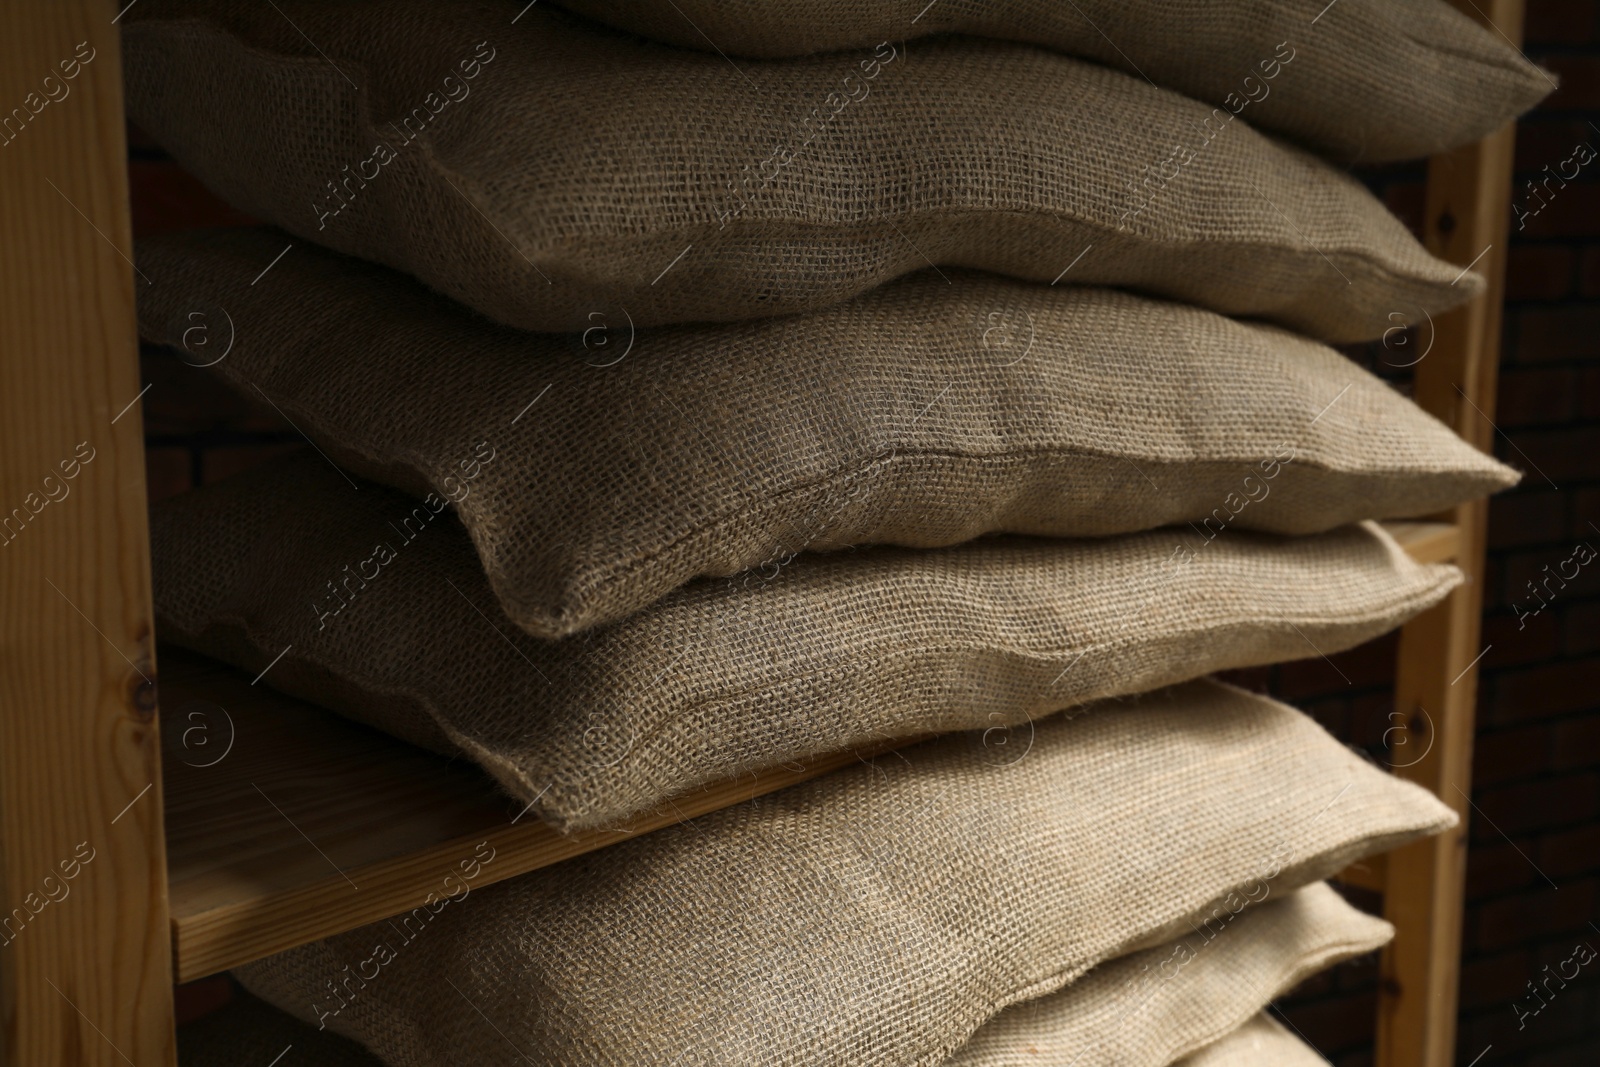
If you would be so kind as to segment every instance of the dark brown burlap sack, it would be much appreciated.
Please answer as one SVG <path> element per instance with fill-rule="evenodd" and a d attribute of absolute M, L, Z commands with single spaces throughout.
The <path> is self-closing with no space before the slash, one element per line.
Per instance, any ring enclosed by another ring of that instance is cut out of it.
<path fill-rule="evenodd" d="M 1363 519 L 1429 514 L 1514 482 L 1515 475 L 1339 353 L 1272 327 L 1244 325 L 1201 310 L 1107 290 L 1056 288 L 972 273 L 917 274 L 804 318 L 616 333 L 605 345 L 496 327 L 393 271 L 316 249 L 295 249 L 257 286 L 249 283 L 286 241 L 277 231 L 235 230 L 172 236 L 141 245 L 141 329 L 145 338 L 178 346 L 184 359 L 214 366 L 258 404 L 267 399 L 341 466 L 421 495 L 431 490 L 455 502 L 505 613 L 535 636 L 558 637 L 629 616 L 697 576 L 772 571 L 799 552 L 881 542 L 933 548 L 992 532 L 1094 537 L 1192 521 L 1208 535 L 1230 527 L 1300 535 Z"/>
<path fill-rule="evenodd" d="M 939 1064 L 1001 1009 L 1055 992 L 1105 960 L 1171 940 L 1212 914 L 1323 878 L 1355 858 L 1452 825 L 1456 817 L 1432 795 L 1369 764 L 1291 708 L 1219 683 L 1200 681 L 1040 724 L 1031 751 L 1015 763 L 997 767 L 966 736 L 949 737 L 479 890 L 434 912 L 427 908 L 268 958 L 234 972 L 252 992 L 309 1021 L 359 1040 L 395 1067 L 431 1067 L 447 1057 L 485 1067 L 522 1062 L 580 1067 L 845 1064 L 880 1067 Z"/>
<path fill-rule="evenodd" d="M 1042 1064 L 1082 1067 L 1164 1067 L 1196 1049 L 1213 1044 L 1245 1024 L 1271 1000 L 1318 971 L 1381 946 L 1393 935 L 1392 926 L 1351 907 L 1322 882 L 1234 913 L 1231 907 L 1207 918 L 1196 934 L 1102 964 L 1059 992 L 1006 1009 L 982 1026 L 947 1063 L 949 1067 L 1037 1067 Z M 231 1067 L 266 1063 L 289 1046 L 295 1048 L 298 1063 L 329 1067 L 378 1067 L 379 1061 L 353 1042 L 327 1029 L 319 1030 L 248 995 L 219 1014 L 179 1030 L 181 1067 Z"/>
<path fill-rule="evenodd" d="M 1034 718 L 1104 696 L 1137 692 L 1218 670 L 1333 653 L 1379 635 L 1442 598 L 1461 576 L 1451 566 L 1419 566 L 1370 523 L 1301 539 L 1229 531 L 1206 543 L 1190 530 L 1165 530 L 1107 540 L 989 539 L 938 551 L 882 548 L 798 558 L 773 575 L 692 582 L 645 611 L 610 627 L 551 643 L 522 634 L 499 612 L 466 534 L 437 497 L 428 504 L 343 477 L 309 454 L 268 465 L 154 507 L 151 532 L 156 603 L 164 637 L 265 675 L 264 682 L 440 751 L 463 750 L 559 828 L 605 825 L 710 781 L 746 774 L 805 756 L 945 731 L 979 728 L 999 761 L 1025 750 Z"/>
<path fill-rule="evenodd" d="M 1321 13 L 1296 0 L 1227 4 L 1196 0 L 1155 4 L 1108 0 L 748 0 L 559 0 L 560 5 L 613 25 L 681 46 L 736 56 L 780 57 L 857 48 L 940 33 L 959 33 L 1041 44 L 1103 63 L 1238 113 L 1258 128 L 1274 131 L 1330 153 L 1343 162 L 1372 162 L 1426 156 L 1478 139 L 1522 113 L 1555 88 L 1554 78 L 1530 63 L 1508 42 L 1440 0 L 1340 0 Z"/>
<path fill-rule="evenodd" d="M 1222 1040 L 1181 1061 L 1176 1067 L 1328 1067 L 1328 1061 L 1315 1050 L 1283 1027 L 1269 1013 L 1263 1012 Z"/>
<path fill-rule="evenodd" d="M 1196 930 L 1177 940 L 1104 963 L 1061 991 L 1008 1008 L 979 1029 L 948 1062 L 948 1067 L 1038 1067 L 1042 1064 L 1079 1067 L 1165 1067 L 1228 1036 L 1305 979 L 1341 961 L 1372 951 L 1391 940 L 1393 926 L 1354 909 L 1323 882 L 1253 907 L 1241 898 L 1196 924 Z"/>
<path fill-rule="evenodd" d="M 535 4 L 513 24 L 511 3 L 419 0 L 142 0 L 123 22 L 130 114 L 220 195 L 247 211 L 310 240 L 399 268 L 503 322 L 534 330 L 585 330 L 596 312 L 639 324 L 740 319 L 819 309 L 928 264 L 982 268 L 1036 281 L 1126 286 L 1344 341 L 1377 338 L 1399 313 L 1413 321 L 1474 296 L 1482 281 L 1432 257 L 1355 179 L 1308 153 L 1272 141 L 1233 116 L 1126 74 L 1024 44 L 956 38 L 792 60 L 740 63 L 642 41 Z"/>

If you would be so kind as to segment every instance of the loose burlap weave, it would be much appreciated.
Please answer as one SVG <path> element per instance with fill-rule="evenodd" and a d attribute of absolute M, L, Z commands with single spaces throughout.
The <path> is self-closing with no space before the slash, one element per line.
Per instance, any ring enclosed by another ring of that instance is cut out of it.
<path fill-rule="evenodd" d="M 188 362 L 214 364 L 250 398 L 269 401 L 336 461 L 359 473 L 423 495 L 430 489 L 455 502 L 506 615 L 535 636 L 558 637 L 629 616 L 695 577 L 778 567 L 798 552 L 878 542 L 933 548 L 992 532 L 1098 537 L 1193 521 L 1209 535 L 1229 527 L 1301 534 L 1363 519 L 1430 514 L 1513 482 L 1515 475 L 1339 353 L 1272 327 L 1245 325 L 1201 310 L 1108 290 L 1052 287 L 972 273 L 916 274 L 835 307 L 800 318 L 658 330 L 583 343 L 491 325 L 396 272 L 316 249 L 296 248 L 257 286 L 249 283 L 288 240 L 278 231 L 237 230 L 169 236 L 140 245 L 142 334 L 177 347 Z"/>
<path fill-rule="evenodd" d="M 939 1064 L 1001 1009 L 1055 992 L 1103 961 L 1178 937 L 1206 916 L 1323 878 L 1358 857 L 1452 825 L 1456 816 L 1430 794 L 1367 763 L 1294 709 L 1213 681 L 1200 681 L 1042 723 L 1025 758 L 1000 767 L 970 738 L 956 734 L 548 868 L 478 889 L 434 913 L 427 908 L 270 957 L 234 972 L 253 993 L 314 1023 L 360 1040 L 394 1067 L 428 1067 L 447 1059 L 484 1066 L 525 1062 L 580 1067 L 846 1064 L 880 1067 Z"/>
<path fill-rule="evenodd" d="M 1274 142 L 1232 115 L 1128 75 L 1028 45 L 957 37 L 800 59 L 741 63 L 642 41 L 536 5 L 513 24 L 507 3 L 418 0 L 144 0 L 123 21 L 130 115 L 221 196 L 299 236 L 399 268 L 500 321 L 533 330 L 587 330 L 595 313 L 636 324 L 742 319 L 818 309 L 930 264 L 987 269 L 1034 281 L 1128 286 L 1234 314 L 1268 318 L 1334 341 L 1369 339 L 1475 296 L 1482 280 L 1432 256 L 1355 179 L 1306 152 Z"/>
<path fill-rule="evenodd" d="M 1319 883 L 1252 908 L 1242 897 L 1198 923 L 1196 930 L 1177 940 L 1104 963 L 1058 993 L 1010 1007 L 980 1028 L 947 1063 L 949 1067 L 1163 1067 L 1224 1038 L 1306 978 L 1341 961 L 1375 950 L 1393 937 L 1393 927 L 1350 906 L 1326 884 Z"/>
<path fill-rule="evenodd" d="M 1287 1030 L 1264 1011 L 1238 1030 L 1222 1040 L 1181 1061 L 1176 1067 L 1328 1067 L 1328 1061 L 1309 1046 Z"/>
<path fill-rule="evenodd" d="M 1165 1067 L 1194 1050 L 1224 1039 L 1272 1000 L 1315 972 L 1383 945 L 1394 933 L 1389 924 L 1353 909 L 1322 882 L 1235 913 L 1230 905 L 1187 937 L 1102 964 L 1059 992 L 1012 1006 L 983 1025 L 947 1063 L 949 1067 L 1037 1067 L 1042 1064 L 1088 1067 Z M 179 1030 L 181 1067 L 227 1067 L 266 1062 L 292 1044 L 301 1062 L 324 1067 L 377 1067 L 379 1061 L 353 1042 L 326 1029 L 320 1031 L 250 996 L 211 1019 Z"/>
<path fill-rule="evenodd" d="M 1278 132 L 1352 163 L 1423 157 L 1478 139 L 1527 110 L 1555 87 L 1554 79 L 1522 57 L 1509 43 L 1440 0 L 1343 0 L 1320 14 L 1295 0 L 1229 4 L 1193 0 L 1155 4 L 1102 0 L 849 0 L 558 0 L 563 7 L 678 46 L 737 55 L 777 57 L 855 48 L 939 33 L 958 33 L 1037 43 L 1096 61 L 1239 113 L 1258 128 Z"/>
<path fill-rule="evenodd" d="M 1332 653 L 1377 636 L 1441 599 L 1461 576 L 1451 566 L 1417 566 L 1373 524 L 1296 539 L 1229 531 L 1206 543 L 1188 529 L 1082 541 L 998 538 L 937 550 L 878 548 L 797 558 L 775 574 L 697 581 L 616 625 L 552 643 L 521 634 L 498 609 L 465 532 L 444 510 L 365 483 L 357 487 L 309 453 L 161 503 L 151 513 L 156 610 L 166 638 L 265 675 L 264 682 L 431 748 L 466 752 L 558 828 L 602 826 L 700 785 L 812 755 L 943 731 L 983 728 L 997 759 L 1015 758 L 1039 716 L 1104 696 L 1137 692 L 1217 670 Z"/>

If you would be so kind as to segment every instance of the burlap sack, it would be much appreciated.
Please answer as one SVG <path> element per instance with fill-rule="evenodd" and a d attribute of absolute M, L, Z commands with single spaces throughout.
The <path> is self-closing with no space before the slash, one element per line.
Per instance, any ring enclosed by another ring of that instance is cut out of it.
<path fill-rule="evenodd" d="M 503 322 L 534 330 L 586 330 L 594 313 L 639 324 L 740 319 L 819 309 L 930 263 L 988 269 L 1030 280 L 1132 287 L 1342 341 L 1378 338 L 1400 313 L 1412 322 L 1474 296 L 1482 281 L 1430 256 L 1355 179 L 1319 159 L 1261 136 L 1231 112 L 1154 87 L 1139 78 L 1020 43 L 954 38 L 793 60 L 739 63 L 642 41 L 535 4 L 514 23 L 506 2 L 421 0 L 143 0 L 123 20 L 130 115 L 212 188 L 240 208 L 313 241 L 402 269 Z"/>
<path fill-rule="evenodd" d="M 1454 824 L 1455 815 L 1424 790 L 1373 767 L 1293 709 L 1219 683 L 1200 681 L 1041 724 L 1027 757 L 998 767 L 969 738 L 958 735 L 864 764 L 549 868 L 470 892 L 467 898 L 271 956 L 234 972 L 252 992 L 309 1021 L 359 1040 L 394 1067 L 430 1067 L 445 1059 L 485 1066 L 525 1062 L 580 1067 L 845 1064 L 879 1067 L 939 1064 L 1001 1009 L 1053 993 L 1105 960 L 1172 939 L 1203 918 L 1321 879 L 1357 857 Z"/>
<path fill-rule="evenodd" d="M 976 274 L 916 274 L 807 318 L 676 328 L 613 337 L 614 349 L 494 326 L 395 272 L 316 249 L 296 249 L 259 286 L 249 284 L 287 239 L 275 231 L 238 230 L 170 236 L 141 245 L 141 333 L 205 364 L 233 345 L 214 367 L 260 404 L 265 397 L 342 466 L 423 496 L 429 489 L 455 501 L 503 608 L 535 636 L 558 637 L 631 615 L 694 577 L 775 568 L 798 552 L 878 542 L 932 548 L 996 531 L 1055 536 L 1100 536 L 1192 521 L 1210 535 L 1228 527 L 1301 534 L 1363 519 L 1429 514 L 1514 482 L 1514 474 L 1337 352 L 1274 328 L 1241 324 L 1201 310 L 1106 290 L 1050 287 Z"/>
<path fill-rule="evenodd" d="M 1320 883 L 1257 906 L 1222 910 L 1180 939 L 1104 963 L 1058 993 L 1010 1007 L 980 1028 L 947 1063 L 949 1067 L 1164 1067 L 1223 1039 L 1306 978 L 1341 961 L 1375 950 L 1393 937 L 1392 925 L 1354 909 L 1326 884 Z"/>
<path fill-rule="evenodd" d="M 1222 1040 L 1181 1061 L 1176 1067 L 1328 1067 L 1328 1061 L 1308 1045 L 1285 1029 L 1267 1013 L 1262 1013 Z"/>
<path fill-rule="evenodd" d="M 1223 1040 L 1272 1000 L 1315 972 L 1378 947 L 1392 937 L 1392 927 L 1349 906 L 1322 882 L 1239 912 L 1225 911 L 1187 937 L 1102 964 L 1057 993 L 1008 1008 L 982 1026 L 947 1063 L 948 1067 L 1037 1067 L 1041 1064 L 1082 1067 L 1165 1067 L 1195 1049 Z M 380 1062 L 355 1043 L 327 1029 L 319 1030 L 248 995 L 221 1013 L 179 1031 L 181 1067 L 231 1067 L 266 1063 L 289 1046 L 296 1050 L 297 1062 L 322 1067 L 377 1067 Z"/>
<path fill-rule="evenodd" d="M 242 666 L 272 685 L 431 748 L 465 752 L 558 828 L 602 826 L 713 780 L 746 774 L 805 756 L 938 732 L 981 728 L 996 760 L 1017 758 L 1037 717 L 1099 697 L 1137 692 L 1222 669 L 1332 653 L 1379 635 L 1442 598 L 1460 577 L 1451 566 L 1417 566 L 1377 527 L 1365 524 L 1303 539 L 1228 532 L 1205 544 L 1187 529 L 1087 542 L 1006 538 L 929 551 L 882 548 L 800 557 L 773 575 L 693 582 L 635 617 L 556 643 L 523 635 L 499 612 L 465 533 L 451 515 L 365 482 L 356 487 L 310 454 L 269 465 L 154 507 L 151 532 L 156 605 L 163 637 Z"/>
<path fill-rule="evenodd" d="M 1440 0 L 1341 0 L 1320 14 L 1295 0 L 1232 4 L 1206 2 L 1130 3 L 1124 0 L 872 0 L 633 0 L 557 0 L 563 7 L 675 45 L 736 56 L 778 57 L 860 48 L 938 33 L 959 33 L 1036 43 L 1096 61 L 1239 113 L 1257 128 L 1275 131 L 1332 154 L 1343 162 L 1374 162 L 1427 156 L 1478 139 L 1527 110 L 1556 86 L 1553 78 L 1533 65 L 1505 40 Z"/>

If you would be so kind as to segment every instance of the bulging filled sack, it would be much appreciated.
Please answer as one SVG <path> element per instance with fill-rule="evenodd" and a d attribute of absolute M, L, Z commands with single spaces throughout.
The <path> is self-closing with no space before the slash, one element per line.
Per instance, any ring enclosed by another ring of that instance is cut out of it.
<path fill-rule="evenodd" d="M 1352 907 L 1323 882 L 1252 907 L 1238 901 L 1196 921 L 1194 931 L 1171 942 L 1105 962 L 1057 993 L 1011 1006 L 982 1026 L 947 1062 L 947 1067 L 1164 1067 L 1230 1036 L 1274 1000 L 1312 975 L 1342 961 L 1375 950 L 1393 938 L 1393 926 Z"/>
<path fill-rule="evenodd" d="M 1188 99 L 1132 76 L 1025 44 L 957 37 L 842 54 L 746 64 L 642 41 L 535 4 L 513 22 L 502 2 L 419 0 L 143 0 L 123 20 L 129 113 L 211 188 L 240 208 L 309 240 L 399 268 L 504 323 L 538 331 L 587 330 L 595 313 L 638 324 L 743 319 L 819 309 L 927 265 L 982 268 L 1032 281 L 1125 286 L 1235 314 L 1269 319 L 1340 342 L 1377 338 L 1401 315 L 1414 323 L 1479 293 L 1482 279 L 1430 256 L 1358 181 L 1314 156 L 1260 135 L 1227 109 Z"/>
<path fill-rule="evenodd" d="M 1302 539 L 1228 531 L 1208 543 L 1189 530 L 1165 530 L 1107 540 L 988 539 L 937 551 L 883 548 L 800 557 L 773 574 L 697 581 L 614 626 L 551 643 L 521 633 L 499 612 L 466 533 L 436 496 L 421 501 L 344 477 L 309 452 L 160 503 L 151 512 L 155 605 L 164 638 L 264 675 L 263 682 L 441 752 L 464 751 L 557 828 L 608 826 L 695 787 L 809 756 L 951 730 L 981 729 L 997 761 L 1025 751 L 1035 718 L 1100 697 L 1137 692 L 1223 669 L 1333 653 L 1377 636 L 1441 599 L 1461 578 L 1452 566 L 1418 566 L 1376 525 L 1360 525 Z"/>
<path fill-rule="evenodd" d="M 1037 1067 L 1041 1064 L 1091 1067 L 1166 1067 L 1190 1052 L 1227 1039 L 1273 999 L 1316 972 L 1383 945 L 1394 933 L 1389 924 L 1353 909 L 1322 882 L 1238 911 L 1223 907 L 1188 937 L 1104 963 L 1061 991 L 1008 1008 L 985 1024 L 946 1062 L 948 1067 Z M 267 1061 L 292 1045 L 303 1062 L 323 1067 L 377 1067 L 381 1063 L 359 1045 L 327 1028 L 319 1030 L 248 995 L 211 1018 L 179 1029 L 180 1067 L 229 1067 Z"/>
<path fill-rule="evenodd" d="M 1514 482 L 1514 474 L 1338 352 L 1272 327 L 1244 324 L 1198 309 L 1109 290 L 1044 286 L 975 273 L 917 274 L 808 317 L 627 333 L 622 322 L 583 341 L 498 327 L 385 268 L 312 248 L 296 248 L 258 285 L 249 284 L 287 239 L 268 229 L 174 235 L 141 244 L 141 332 L 197 364 L 211 364 L 251 399 L 270 402 L 341 466 L 422 496 L 430 490 L 455 503 L 506 615 L 535 636 L 559 637 L 629 616 L 695 577 L 775 570 L 798 553 L 875 542 L 935 548 L 991 532 L 1094 537 L 1191 522 L 1207 537 L 1230 527 L 1300 535 L 1363 519 L 1427 515 Z"/>
<path fill-rule="evenodd" d="M 1181 1061 L 1178 1067 L 1328 1067 L 1328 1061 L 1315 1050 L 1287 1030 L 1267 1013 L 1263 1012 L 1225 1038 Z"/>
<path fill-rule="evenodd" d="M 303 1019 L 359 1040 L 393 1067 L 428 1067 L 448 1059 L 473 1064 L 557 1063 L 570 1067 L 688 1064 L 931 1067 L 944 1061 L 995 1015 L 1014 1004 L 1050 995 L 1105 961 L 1193 932 L 1191 926 L 1328 876 L 1355 858 L 1452 825 L 1456 816 L 1425 790 L 1376 769 L 1295 710 L 1219 683 L 1200 681 L 1042 724 L 1026 758 L 995 766 L 967 736 L 948 737 L 478 890 L 446 907 L 412 913 L 263 959 L 234 972 L 250 991 Z"/>
<path fill-rule="evenodd" d="M 1036 43 L 1099 62 L 1242 115 L 1258 128 L 1277 132 L 1349 162 L 1378 162 L 1427 156 L 1478 139 L 1521 114 L 1556 87 L 1553 78 L 1529 62 L 1508 42 L 1441 0 L 1342 0 L 1319 13 L 1294 0 L 1228 5 L 1195 0 L 1149 4 L 1112 0 L 790 0 L 559 0 L 561 6 L 616 26 L 680 46 L 735 56 L 780 57 L 858 48 L 939 33 L 957 33 Z"/>

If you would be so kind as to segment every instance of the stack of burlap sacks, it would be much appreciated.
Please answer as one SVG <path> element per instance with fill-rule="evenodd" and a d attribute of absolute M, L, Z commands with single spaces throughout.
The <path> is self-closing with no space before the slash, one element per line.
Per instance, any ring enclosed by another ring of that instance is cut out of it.
<path fill-rule="evenodd" d="M 567 12 L 513 0 L 148 0 L 126 14 L 126 66 L 131 115 L 216 192 L 278 227 L 170 235 L 141 245 L 140 327 L 289 419 L 315 448 L 160 505 L 152 522 L 161 636 L 259 673 L 271 685 L 443 754 L 473 758 L 524 808 L 563 832 L 615 828 L 709 784 L 852 749 L 863 757 L 842 771 L 239 969 L 249 1000 L 183 1035 L 192 1067 L 249 1062 L 438 1065 L 1276 1065 L 1322 1062 L 1262 1009 L 1308 974 L 1381 945 L 1393 933 L 1319 881 L 1363 856 L 1452 826 L 1451 810 L 1339 744 L 1298 711 L 1203 677 L 1215 671 L 1334 653 L 1379 635 L 1447 596 L 1460 572 L 1415 564 L 1373 520 L 1432 514 L 1517 477 L 1326 344 L 1391 337 L 1481 293 L 1481 278 L 1430 256 L 1342 166 L 1420 156 L 1484 136 L 1544 95 L 1546 76 L 1441 0 L 1155 4 L 1114 1 L 562 0 Z"/>

